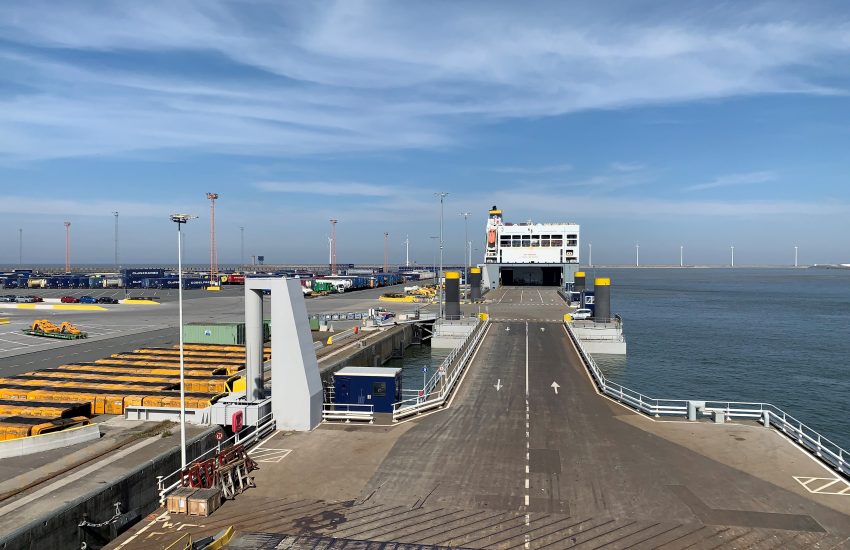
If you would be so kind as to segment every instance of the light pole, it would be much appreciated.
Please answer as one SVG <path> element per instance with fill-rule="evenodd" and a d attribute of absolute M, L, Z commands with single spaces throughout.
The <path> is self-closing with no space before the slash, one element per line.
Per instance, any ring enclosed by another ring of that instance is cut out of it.
<path fill-rule="evenodd" d="M 442 284 L 443 278 L 443 251 L 444 247 L 443 230 L 444 208 L 444 199 L 450 193 L 444 192 L 438 192 L 433 195 L 440 198 L 440 235 L 439 233 L 440 266 L 438 274 L 439 292 L 439 315 L 442 319 L 443 313 L 443 288 Z"/>
<path fill-rule="evenodd" d="M 593 266 L 592 261 L 592 243 L 588 242 L 588 267 L 592 267 Z"/>
<path fill-rule="evenodd" d="M 19 265 L 21 266 L 23 265 L 22 260 L 23 243 L 22 238 L 23 229 L 19 227 Z"/>
<path fill-rule="evenodd" d="M 198 217 L 187 214 L 171 214 L 170 219 L 177 224 L 178 232 L 178 298 L 179 332 L 179 367 L 180 389 L 180 424 L 181 446 L 181 465 L 182 469 L 186 469 L 186 444 L 185 421 L 185 394 L 184 371 L 184 348 L 183 325 L 183 307 L 182 298 L 183 294 L 182 277 L 182 245 L 183 241 L 182 232 L 182 225 Z"/>
<path fill-rule="evenodd" d="M 731 266 L 733 269 L 735 265 L 734 258 L 734 245 L 733 245 L 729 248 L 731 248 Z"/>
<path fill-rule="evenodd" d="M 386 273 L 388 272 L 388 232 L 384 232 L 384 257 L 383 272 Z"/>
<path fill-rule="evenodd" d="M 435 276 L 436 276 L 437 266 L 437 255 L 438 245 L 434 250 L 434 256 L 432 265 L 435 272 Z M 436 241 L 440 237 L 436 236 L 430 236 L 430 238 Z"/>
<path fill-rule="evenodd" d="M 798 246 L 794 246 L 794 266 L 795 268 L 798 267 Z"/>
<path fill-rule="evenodd" d="M 120 271 L 118 256 L 118 223 L 119 211 L 113 211 L 112 213 L 114 217 L 114 260 L 116 272 Z"/>
<path fill-rule="evenodd" d="M 683 267 L 683 245 L 680 245 L 680 268 Z"/>
<path fill-rule="evenodd" d="M 637 242 L 635 246 L 636 250 L 636 267 L 639 267 L 639 249 L 640 247 L 638 243 Z"/>
<path fill-rule="evenodd" d="M 466 259 L 471 255 L 468 252 L 469 243 L 468 234 L 468 218 L 471 214 L 468 212 L 461 212 L 460 215 L 464 217 L 465 223 L 465 241 L 464 239 L 465 247 L 464 255 L 465 263 L 465 279 L 468 285 L 469 279 L 468 280 L 469 272 L 470 261 Z"/>
<path fill-rule="evenodd" d="M 240 226 L 240 268 L 244 268 L 244 226 Z"/>
<path fill-rule="evenodd" d="M 409 267 L 410 263 L 409 256 L 409 235 L 406 235 L 406 238 L 404 242 L 406 250 L 405 263 L 405 267 Z"/>

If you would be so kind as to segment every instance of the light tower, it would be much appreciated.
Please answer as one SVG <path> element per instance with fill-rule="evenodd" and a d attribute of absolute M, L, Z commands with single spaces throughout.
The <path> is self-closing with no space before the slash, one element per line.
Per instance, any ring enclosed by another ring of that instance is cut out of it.
<path fill-rule="evenodd" d="M 334 275 L 336 271 L 336 225 L 339 221 L 336 219 L 330 219 L 331 227 L 330 257 L 330 275 Z"/>
<path fill-rule="evenodd" d="M 384 257 L 383 272 L 388 274 L 388 232 L 384 232 Z"/>
<path fill-rule="evenodd" d="M 433 194 L 440 199 L 440 234 L 439 236 L 440 264 L 438 276 L 439 300 L 439 318 L 443 317 L 444 290 L 443 285 L 443 246 L 444 248 L 443 231 L 444 203 L 445 198 L 450 193 L 446 192 L 438 192 Z"/>
<path fill-rule="evenodd" d="M 187 214 L 171 214 L 170 220 L 177 224 L 178 242 L 178 289 L 179 351 L 180 407 L 181 465 L 184 470 L 187 462 L 186 451 L 185 408 L 185 368 L 184 347 L 183 324 L 183 289 L 182 256 L 183 242 L 182 225 L 197 217 Z"/>
<path fill-rule="evenodd" d="M 468 284 L 469 278 L 469 272 L 470 262 L 468 258 L 470 257 L 469 251 L 468 226 L 468 217 L 471 215 L 470 212 L 461 212 L 460 215 L 464 217 L 465 223 L 465 241 L 464 239 L 465 247 L 464 253 L 465 269 L 465 279 Z"/>
<path fill-rule="evenodd" d="M 23 249 L 23 239 L 22 235 L 23 233 L 23 229 L 19 227 L 19 265 L 22 266 L 23 264 L 22 259 L 23 253 L 22 255 Z"/>
<path fill-rule="evenodd" d="M 636 267 L 639 267 L 639 250 L 640 246 L 639 243 L 636 243 L 635 247 L 636 251 Z"/>
<path fill-rule="evenodd" d="M 405 267 L 409 267 L 410 263 L 409 256 L 409 235 L 406 235 L 406 239 L 404 242 L 406 251 L 405 260 Z"/>
<path fill-rule="evenodd" d="M 207 193 L 206 196 L 210 201 L 210 286 L 218 286 L 217 277 L 217 254 L 215 230 L 215 202 L 220 196 L 216 193 Z"/>
<path fill-rule="evenodd" d="M 732 245 L 730 246 L 731 250 L 731 266 L 733 269 L 735 265 L 734 258 L 734 245 Z"/>
<path fill-rule="evenodd" d="M 67 221 L 65 223 L 64 221 L 65 231 L 65 272 L 68 273 L 70 272 L 70 227 L 71 223 Z"/>
<path fill-rule="evenodd" d="M 245 264 L 244 259 L 244 231 L 245 227 L 240 225 L 240 269 L 243 269 Z"/>
<path fill-rule="evenodd" d="M 798 246 L 795 245 L 794 248 L 794 266 L 795 268 L 798 267 Z"/>
<path fill-rule="evenodd" d="M 118 221 L 119 211 L 113 211 L 112 213 L 114 217 L 114 261 L 116 272 L 120 270 L 119 266 L 118 253 Z"/>
<path fill-rule="evenodd" d="M 592 261 L 592 243 L 588 242 L 588 267 L 592 267 L 593 266 Z"/>
<path fill-rule="evenodd" d="M 683 267 L 683 245 L 680 245 L 680 268 Z"/>

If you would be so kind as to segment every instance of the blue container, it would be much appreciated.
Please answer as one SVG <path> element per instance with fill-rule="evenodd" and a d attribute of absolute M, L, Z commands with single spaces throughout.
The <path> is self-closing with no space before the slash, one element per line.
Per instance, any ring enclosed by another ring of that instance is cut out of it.
<path fill-rule="evenodd" d="M 363 405 L 364 413 L 367 405 L 372 405 L 375 413 L 393 413 L 393 403 L 401 401 L 402 383 L 402 368 L 364 367 L 345 367 L 334 374 L 334 386 L 335 390 L 334 403 L 342 405 Z M 351 408 L 356 411 L 356 407 Z"/>

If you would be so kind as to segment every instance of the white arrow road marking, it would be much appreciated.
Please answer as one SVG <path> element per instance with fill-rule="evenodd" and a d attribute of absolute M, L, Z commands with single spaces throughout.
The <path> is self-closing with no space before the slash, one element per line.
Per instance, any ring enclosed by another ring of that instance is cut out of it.
<path fill-rule="evenodd" d="M 496 386 L 495 384 L 494 386 L 496 390 L 496 391 L 500 391 L 501 387 L 503 387 L 500 382 L 500 379 L 498 379 L 497 382 Z"/>
<path fill-rule="evenodd" d="M 541 332 L 545 332 L 545 327 L 542 327 L 540 328 Z"/>
<path fill-rule="evenodd" d="M 558 394 L 559 384 L 556 383 L 558 382 L 553 381 L 553 382 L 551 385 L 552 389 L 553 388 L 556 395 Z"/>
<path fill-rule="evenodd" d="M 510 331 L 510 326 L 507 326 L 505 330 L 508 331 Z"/>

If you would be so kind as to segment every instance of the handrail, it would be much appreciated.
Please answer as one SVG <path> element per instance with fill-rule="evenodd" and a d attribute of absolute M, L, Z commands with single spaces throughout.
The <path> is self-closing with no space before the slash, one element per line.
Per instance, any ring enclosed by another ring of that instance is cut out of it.
<path fill-rule="evenodd" d="M 472 355 L 477 348 L 489 324 L 489 319 L 482 322 L 471 332 L 462 345 L 456 348 L 445 358 L 440 367 L 426 384 L 422 395 L 402 400 L 393 404 L 393 419 L 397 420 L 435 408 L 442 406 L 450 396 L 461 374 L 467 365 Z"/>
<path fill-rule="evenodd" d="M 568 334 L 599 391 L 636 410 L 652 416 L 670 415 L 687 417 L 690 409 L 698 407 L 704 412 L 711 412 L 724 415 L 724 418 L 757 419 L 766 427 L 773 428 L 785 434 L 824 463 L 846 477 L 850 477 L 850 453 L 812 428 L 806 425 L 775 405 L 767 403 L 720 400 L 659 399 L 650 397 L 621 385 L 606 378 L 573 330 L 569 323 L 564 323 Z"/>
<path fill-rule="evenodd" d="M 221 448 L 231 445 L 243 444 L 247 450 L 269 432 L 274 430 L 275 424 L 272 413 L 269 413 L 260 418 L 251 426 L 247 426 L 229 438 L 218 443 L 216 447 L 211 448 L 194 459 L 187 463 L 186 467 L 206 459 L 207 456 L 214 452 L 219 452 Z M 166 498 L 169 493 L 180 485 L 181 481 L 178 475 L 183 471 L 183 467 L 165 476 L 157 476 L 157 486 L 159 495 L 160 505 L 165 506 Z M 167 481 L 177 475 L 179 480 L 166 485 Z"/>

